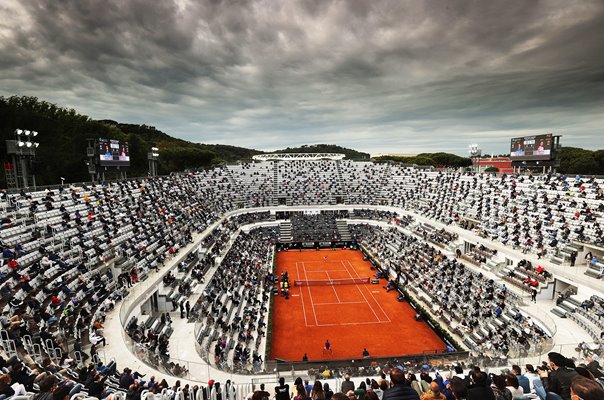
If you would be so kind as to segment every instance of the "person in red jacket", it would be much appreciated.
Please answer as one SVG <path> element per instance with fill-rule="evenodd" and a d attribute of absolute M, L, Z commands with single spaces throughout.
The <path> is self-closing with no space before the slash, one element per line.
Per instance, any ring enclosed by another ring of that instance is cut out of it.
<path fill-rule="evenodd" d="M 14 258 L 12 258 L 7 264 L 11 269 L 16 270 L 16 269 L 19 265 L 18 261 Z"/>

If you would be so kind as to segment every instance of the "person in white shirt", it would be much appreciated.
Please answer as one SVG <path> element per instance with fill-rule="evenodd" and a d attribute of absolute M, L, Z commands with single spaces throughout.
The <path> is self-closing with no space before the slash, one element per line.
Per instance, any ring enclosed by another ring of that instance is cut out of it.
<path fill-rule="evenodd" d="M 44 268 L 47 268 L 52 267 L 52 260 L 51 262 L 47 254 L 45 254 L 40 261 L 40 265 Z"/>
<path fill-rule="evenodd" d="M 226 398 L 226 400 L 236 400 L 236 387 L 234 383 L 229 380 L 227 380 L 225 384 L 224 394 Z"/>
<path fill-rule="evenodd" d="M 505 380 L 506 388 L 510 391 L 512 395 L 512 399 L 516 400 L 517 399 L 524 399 L 524 393 L 522 387 L 519 385 L 518 380 L 516 376 L 512 374 L 508 374 L 505 376 Z"/>
<path fill-rule="evenodd" d="M 102 343 L 104 347 L 106 345 L 106 341 L 104 337 L 100 335 L 97 334 L 96 330 L 91 330 L 89 337 L 90 343 L 94 345 L 101 343 Z"/>
<path fill-rule="evenodd" d="M 454 367 L 454 372 L 456 373 L 452 376 L 456 376 L 463 380 L 467 379 L 466 378 L 466 375 L 464 374 L 463 369 L 461 366 L 458 365 Z"/>

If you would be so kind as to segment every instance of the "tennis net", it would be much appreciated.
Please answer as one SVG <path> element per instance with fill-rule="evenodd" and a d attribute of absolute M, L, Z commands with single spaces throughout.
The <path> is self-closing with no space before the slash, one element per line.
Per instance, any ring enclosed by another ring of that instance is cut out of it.
<path fill-rule="evenodd" d="M 370 277 L 360 277 L 358 278 L 346 278 L 336 279 L 314 280 L 294 280 L 294 287 L 311 286 L 328 286 L 343 285 L 362 284 L 366 284 L 370 283 Z"/>

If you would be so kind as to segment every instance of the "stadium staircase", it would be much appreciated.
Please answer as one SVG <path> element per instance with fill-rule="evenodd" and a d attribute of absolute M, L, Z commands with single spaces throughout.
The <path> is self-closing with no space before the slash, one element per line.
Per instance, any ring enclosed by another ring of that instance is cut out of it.
<path fill-rule="evenodd" d="M 279 182 L 278 175 L 278 163 L 276 160 L 273 164 L 273 205 L 279 205 L 278 196 L 278 180 Z"/>
<path fill-rule="evenodd" d="M 555 264 L 560 265 L 570 261 L 570 259 L 572 252 L 576 252 L 577 255 L 583 250 L 583 246 L 578 243 L 571 242 L 567 244 L 563 247 L 555 254 L 550 257 L 550 261 Z"/>
<path fill-rule="evenodd" d="M 464 243 L 462 239 L 457 239 L 450 242 L 446 245 L 445 249 L 452 254 L 456 254 L 456 250 L 458 250 L 458 249 L 463 252 L 463 245 Z"/>
<path fill-rule="evenodd" d="M 222 166 L 222 170 L 227 177 L 228 180 L 231 185 L 233 185 L 233 187 L 238 187 L 237 183 L 234 178 L 230 169 L 225 166 Z"/>
<path fill-rule="evenodd" d="M 380 178 L 379 176 L 379 181 L 381 188 L 380 192 L 377 196 L 377 204 L 387 204 L 389 196 L 390 198 L 389 191 L 389 187 L 392 180 L 392 172 L 390 169 L 390 165 L 386 164 L 382 171 Z"/>
<path fill-rule="evenodd" d="M 344 220 L 337 220 L 336 223 L 337 229 L 342 241 L 350 241 L 352 237 L 351 238 L 350 230 L 349 230 L 347 222 Z"/>
<path fill-rule="evenodd" d="M 279 174 L 278 165 L 280 164 L 276 160 L 273 165 L 273 205 L 277 206 L 278 205 L 285 205 L 289 206 L 293 205 L 292 199 L 289 195 L 283 194 L 280 195 L 278 190 L 279 186 Z"/>
<path fill-rule="evenodd" d="M 496 257 L 492 257 L 491 259 L 488 259 L 486 263 L 481 263 L 481 267 L 490 272 L 497 274 L 506 267 L 506 265 L 505 261 L 501 260 Z"/>
<path fill-rule="evenodd" d="M 588 267 L 585 272 L 585 275 L 587 275 L 593 278 L 600 278 L 600 271 L 604 268 L 604 264 L 600 261 L 599 261 L 595 264 L 589 263 Z"/>
<path fill-rule="evenodd" d="M 293 240 L 292 225 L 290 221 L 284 221 L 286 222 L 281 222 L 279 225 L 279 241 L 282 242 L 290 242 Z"/>
<path fill-rule="evenodd" d="M 235 203 L 239 204 L 241 207 L 245 207 L 245 202 L 241 193 L 239 189 L 240 186 L 234 178 L 231 170 L 225 166 L 222 168 L 224 172 L 224 173 L 227 177 L 229 183 L 233 189 L 236 198 Z"/>
<path fill-rule="evenodd" d="M 549 260 L 554 264 L 559 265 L 560 265 L 564 264 L 565 260 L 564 255 L 560 253 L 550 256 Z"/>
<path fill-rule="evenodd" d="M 349 204 L 348 193 L 348 188 L 344 181 L 341 169 L 341 160 L 336 160 L 335 164 L 336 164 L 338 183 L 339 183 L 339 187 L 343 189 L 341 193 L 340 193 L 335 194 L 343 199 L 340 203 L 345 204 Z"/>
<path fill-rule="evenodd" d="M 581 303 L 575 299 L 571 297 L 569 297 L 556 305 L 551 311 L 553 313 L 558 316 L 562 318 L 566 318 L 573 313 L 579 308 Z"/>
<path fill-rule="evenodd" d="M 551 309 L 551 312 L 557 316 L 561 318 L 566 318 L 566 313 L 568 312 L 564 309 L 558 306 L 555 306 L 555 307 Z"/>

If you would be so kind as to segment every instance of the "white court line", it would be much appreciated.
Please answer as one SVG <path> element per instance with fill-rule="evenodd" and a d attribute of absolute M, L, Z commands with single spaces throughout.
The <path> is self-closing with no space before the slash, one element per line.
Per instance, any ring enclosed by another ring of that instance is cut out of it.
<path fill-rule="evenodd" d="M 389 320 L 385 322 L 391 322 L 390 318 L 389 317 L 375 297 L 368 289 L 366 289 L 372 297 L 384 315 L 384 316 Z M 360 276 L 354 267 L 349 260 L 346 260 L 350 266 L 357 276 L 357 277 L 361 277 Z"/>
<path fill-rule="evenodd" d="M 334 286 L 332 284 L 331 286 L 338 301 L 339 304 L 341 302 L 337 293 L 337 291 L 336 291 Z M 327 275 L 328 280 L 332 281 L 331 280 L 331 279 L 328 272 L 326 271 L 325 271 Z"/>
<path fill-rule="evenodd" d="M 300 287 L 300 291 L 299 296 L 301 297 L 302 303 L 303 312 L 305 321 L 306 327 L 309 327 L 307 320 L 305 309 L 304 301 L 302 291 L 302 287 Z M 300 279 L 300 276 L 298 268 L 298 262 L 296 262 L 296 266 L 297 278 Z"/>
<path fill-rule="evenodd" d="M 311 292 L 310 290 L 310 286 L 307 286 L 312 308 L 316 326 L 319 326 L 315 310 Z M 306 276 L 306 271 L 304 262 L 301 262 L 304 271 L 305 277 L 305 278 L 308 282 L 307 274 Z"/>
<path fill-rule="evenodd" d="M 374 324 L 384 324 L 389 322 L 387 321 L 378 321 L 374 322 L 351 322 L 335 324 L 323 324 L 317 325 L 321 327 L 328 326 L 332 326 L 351 325 L 355 325 Z"/>
<path fill-rule="evenodd" d="M 372 292 L 367 289 L 367 290 L 373 298 L 376 303 L 388 320 L 387 322 L 391 322 L 390 318 L 382 307 L 380 303 L 375 297 Z M 358 277 L 360 277 L 358 273 L 354 267 L 348 259 L 347 261 L 348 263 Z"/>
<path fill-rule="evenodd" d="M 358 286 L 359 285 L 355 283 L 355 286 L 359 292 L 363 297 L 365 300 L 365 301 L 370 308 L 376 318 L 378 322 L 382 322 L 380 318 L 377 315 L 375 311 L 371 305 L 367 300 L 366 296 L 363 293 Z M 347 270 L 345 263 L 344 265 L 344 261 L 341 261 L 343 266 L 346 268 L 349 275 L 351 279 L 354 279 L 352 275 L 348 269 Z"/>
<path fill-rule="evenodd" d="M 306 272 L 310 273 L 314 273 L 331 272 L 343 272 L 347 270 L 345 269 L 339 269 L 337 270 L 321 270 L 317 271 L 309 270 Z"/>
<path fill-rule="evenodd" d="M 340 260 L 330 260 L 322 261 L 324 260 L 319 261 L 315 261 L 311 260 L 312 261 L 305 261 L 305 263 L 310 263 L 308 264 L 316 263 L 321 265 L 327 263 L 339 263 L 342 261 Z"/>
<path fill-rule="evenodd" d="M 331 305 L 348 304 L 363 304 L 367 303 L 364 301 L 359 301 L 357 302 L 342 302 L 334 303 L 336 302 L 322 303 L 315 303 L 315 306 L 327 305 Z"/>

